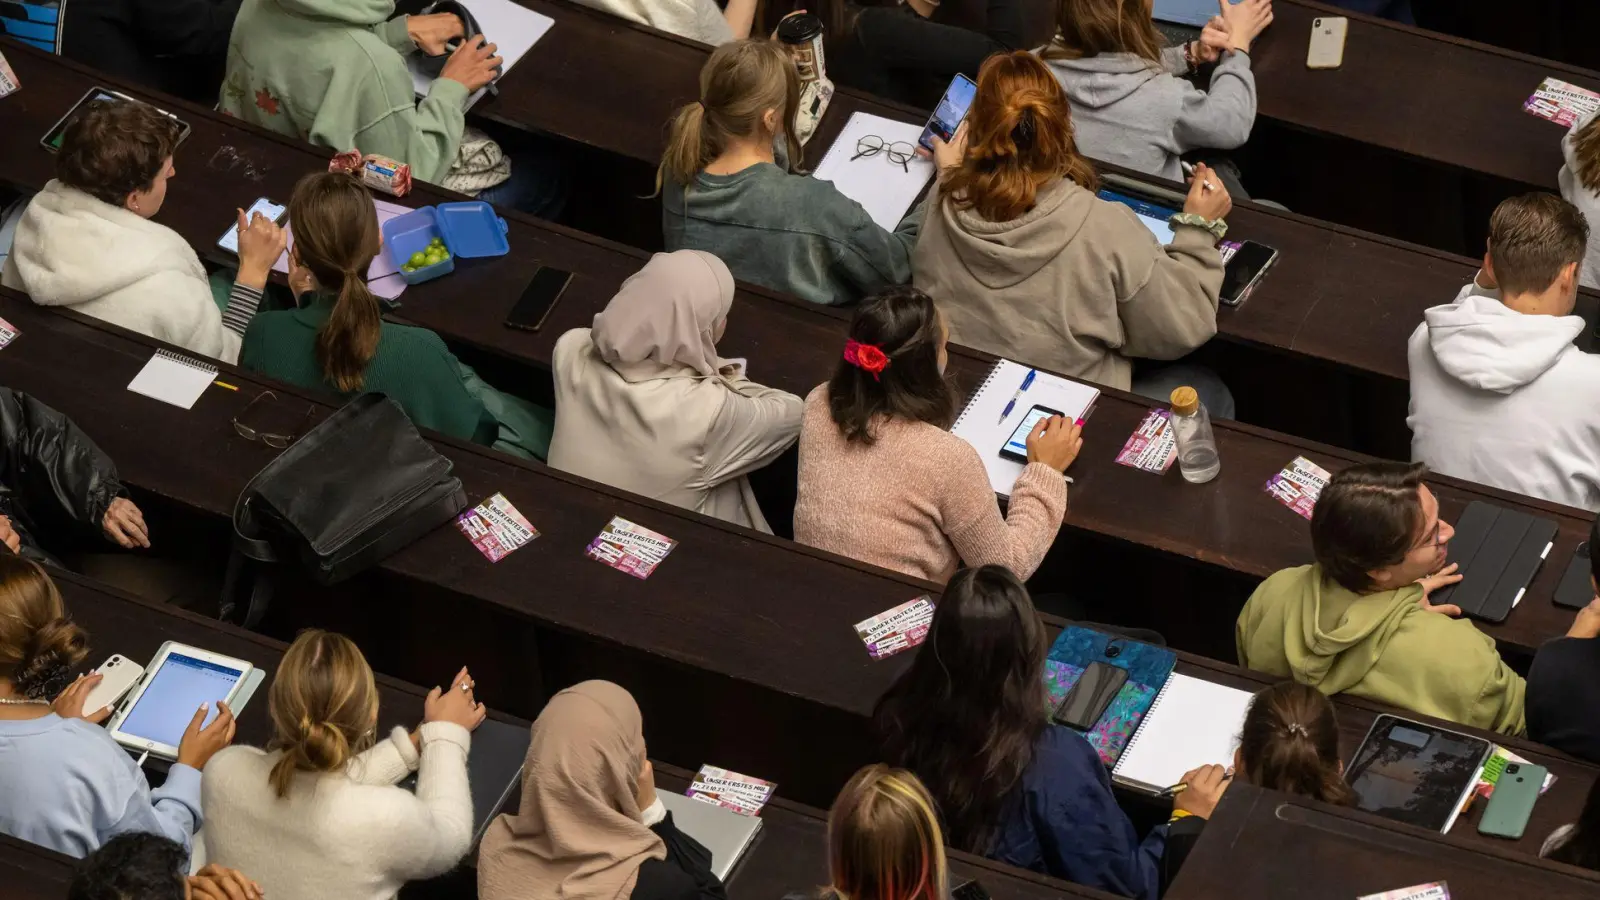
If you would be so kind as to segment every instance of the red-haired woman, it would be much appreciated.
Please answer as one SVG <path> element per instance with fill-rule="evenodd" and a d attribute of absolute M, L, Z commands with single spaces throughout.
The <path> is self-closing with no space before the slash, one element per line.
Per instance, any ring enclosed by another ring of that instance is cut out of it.
<path fill-rule="evenodd" d="M 1165 400 L 1174 386 L 1192 385 L 1215 417 L 1232 418 L 1233 398 L 1213 373 L 1195 366 L 1168 366 L 1135 378 L 1133 358 L 1176 361 L 1214 336 L 1223 265 L 1217 246 L 1232 201 L 1216 174 L 1198 165 L 1182 212 L 1172 218 L 1171 243 L 1162 246 L 1126 205 L 1097 198 L 1098 177 L 1091 163 L 1077 151 L 1067 97 L 1045 64 L 1032 54 L 1018 52 L 991 57 L 979 71 L 977 92 L 962 130 L 952 143 L 935 145 L 940 174 L 912 260 L 914 284 L 937 299 L 954 341 L 1071 376 Z"/>

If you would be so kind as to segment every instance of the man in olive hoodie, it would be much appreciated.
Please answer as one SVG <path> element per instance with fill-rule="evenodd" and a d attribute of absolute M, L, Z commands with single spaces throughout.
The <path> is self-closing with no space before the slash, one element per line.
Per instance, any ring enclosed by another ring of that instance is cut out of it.
<path fill-rule="evenodd" d="M 415 98 L 413 79 L 404 57 L 420 48 L 434 54 L 443 53 L 446 42 L 461 36 L 462 22 L 452 13 L 389 19 L 394 11 L 394 0 L 244 0 L 233 26 L 220 105 L 222 112 L 281 134 L 343 152 L 356 147 L 365 154 L 380 154 L 410 165 L 414 178 L 439 184 L 454 163 L 464 128 L 464 104 L 472 92 L 488 84 L 500 62 L 492 46 L 464 40 L 420 103 Z"/>
<path fill-rule="evenodd" d="M 1429 602 L 1430 592 L 1460 580 L 1455 565 L 1445 566 L 1452 527 L 1439 518 L 1438 501 L 1423 483 L 1423 465 L 1382 462 L 1352 466 L 1335 475 L 1322 493 L 1310 523 L 1316 564 L 1275 572 L 1253 593 L 1237 621 L 1236 640 L 1242 666 L 1308 684 L 1329 695 L 1345 692 L 1459 723 L 1516 735 L 1524 730 L 1524 680 L 1502 661 L 1493 642 L 1468 621 L 1453 619 L 1459 608 Z"/>

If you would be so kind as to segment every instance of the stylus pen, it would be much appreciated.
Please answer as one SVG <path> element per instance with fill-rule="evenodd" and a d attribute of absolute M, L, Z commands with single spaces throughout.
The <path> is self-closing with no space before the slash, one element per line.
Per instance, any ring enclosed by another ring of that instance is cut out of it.
<path fill-rule="evenodd" d="M 146 750 L 139 758 L 136 763 L 136 768 L 141 768 L 147 760 L 150 754 L 150 750 Z"/>
<path fill-rule="evenodd" d="M 1012 413 L 1016 405 L 1017 401 L 1029 388 L 1035 379 L 1037 373 L 1035 369 L 1030 369 L 1013 398 L 1006 404 L 997 424 L 1003 423 L 1008 416 Z"/>

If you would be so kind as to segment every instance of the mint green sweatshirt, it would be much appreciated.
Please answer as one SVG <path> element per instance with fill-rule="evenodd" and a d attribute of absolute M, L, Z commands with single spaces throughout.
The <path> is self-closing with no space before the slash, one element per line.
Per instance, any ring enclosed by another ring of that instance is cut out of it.
<path fill-rule="evenodd" d="M 464 127 L 465 86 L 453 80 L 434 79 L 427 96 L 418 104 L 405 56 L 415 51 L 403 17 L 388 22 L 394 10 L 394 0 L 244 0 L 233 26 L 219 108 L 225 113 L 284 135 L 340 151 L 358 148 L 365 154 L 380 154 L 409 164 L 418 179 L 438 184 L 453 164 Z"/>

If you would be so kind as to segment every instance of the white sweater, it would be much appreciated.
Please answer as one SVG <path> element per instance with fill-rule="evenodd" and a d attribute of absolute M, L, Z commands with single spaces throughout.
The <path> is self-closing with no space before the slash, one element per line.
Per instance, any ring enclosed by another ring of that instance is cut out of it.
<path fill-rule="evenodd" d="M 454 723 L 436 722 L 422 725 L 420 760 L 405 730 L 397 727 L 390 737 L 352 761 L 344 774 L 297 773 L 288 798 L 277 798 L 268 777 L 281 752 L 233 746 L 216 754 L 207 764 L 202 781 L 206 861 L 238 869 L 262 886 L 267 896 L 297 900 L 384 900 L 394 897 L 405 882 L 434 876 L 450 870 L 470 849 L 474 818 L 466 765 L 471 734 Z M 395 785 L 411 771 L 418 771 L 416 794 Z"/>
<path fill-rule="evenodd" d="M 35 304 L 70 307 L 82 313 L 228 363 L 237 361 L 241 337 L 225 328 L 204 269 L 193 250 L 178 233 L 53 179 L 33 198 L 16 229 L 12 251 L 0 275 L 0 284 L 27 292 Z"/>
<path fill-rule="evenodd" d="M 1501 304 L 1499 293 L 1468 284 L 1453 303 L 1429 309 L 1408 344 L 1411 396 L 1407 423 L 1413 432 L 1412 457 L 1440 473 L 1591 511 L 1600 510 L 1600 355 L 1584 353 L 1571 343 L 1585 325 L 1579 316 L 1524 315 Z"/>

